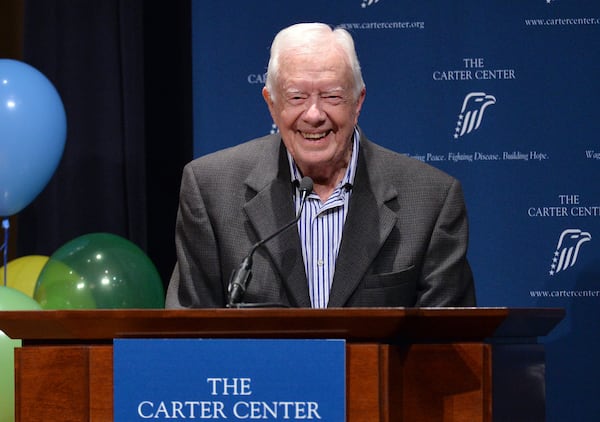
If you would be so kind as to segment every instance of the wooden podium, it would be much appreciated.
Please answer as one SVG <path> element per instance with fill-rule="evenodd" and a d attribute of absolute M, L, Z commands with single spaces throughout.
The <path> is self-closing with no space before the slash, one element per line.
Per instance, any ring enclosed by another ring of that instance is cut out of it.
<path fill-rule="evenodd" d="M 114 338 L 288 338 L 311 339 L 333 338 L 346 340 L 347 422 L 460 421 L 545 420 L 545 354 L 538 338 L 549 333 L 564 316 L 563 309 L 456 308 L 422 309 L 383 308 L 347 309 L 252 309 L 9 311 L 0 312 L 0 329 L 13 339 L 23 339 L 23 347 L 15 350 L 15 412 L 17 421 L 111 421 L 113 401 L 113 365 L 112 342 Z M 177 359 L 166 355 L 163 359 Z"/>

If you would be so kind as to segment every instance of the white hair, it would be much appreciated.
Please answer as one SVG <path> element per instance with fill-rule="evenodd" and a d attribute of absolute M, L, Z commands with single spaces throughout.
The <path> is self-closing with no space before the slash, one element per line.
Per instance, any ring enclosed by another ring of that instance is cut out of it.
<path fill-rule="evenodd" d="M 280 65 L 280 58 L 282 54 L 291 50 L 312 50 L 330 40 L 339 46 L 346 55 L 350 67 L 353 75 L 353 92 L 356 100 L 365 86 L 362 76 L 360 64 L 356 53 L 353 39 L 349 32 L 342 28 L 338 28 L 332 29 L 329 25 L 321 23 L 300 23 L 285 28 L 276 35 L 271 46 L 270 59 L 268 64 L 266 81 L 265 85 L 270 94 L 271 98 L 274 99 L 274 87 L 279 75 Z"/>

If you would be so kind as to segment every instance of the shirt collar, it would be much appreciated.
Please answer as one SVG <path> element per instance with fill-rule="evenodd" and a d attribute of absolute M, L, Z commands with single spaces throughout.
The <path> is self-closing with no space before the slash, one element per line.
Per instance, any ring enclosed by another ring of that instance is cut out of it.
<path fill-rule="evenodd" d="M 358 160 L 359 142 L 359 133 L 357 128 L 355 128 L 352 139 L 353 145 L 351 159 L 349 163 L 344 176 L 338 185 L 337 189 L 344 187 L 346 191 L 350 191 L 353 188 Z M 298 188 L 302 175 L 289 151 L 286 151 L 290 168 L 291 182 Z"/>

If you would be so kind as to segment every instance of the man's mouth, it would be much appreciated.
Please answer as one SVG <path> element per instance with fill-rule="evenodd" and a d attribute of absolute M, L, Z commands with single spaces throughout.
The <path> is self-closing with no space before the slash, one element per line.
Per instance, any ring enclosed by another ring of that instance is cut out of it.
<path fill-rule="evenodd" d="M 329 131 L 325 131 L 327 132 L 315 133 L 311 133 L 301 132 L 302 136 L 306 139 L 317 140 L 321 139 L 325 137 L 329 134 Z"/>

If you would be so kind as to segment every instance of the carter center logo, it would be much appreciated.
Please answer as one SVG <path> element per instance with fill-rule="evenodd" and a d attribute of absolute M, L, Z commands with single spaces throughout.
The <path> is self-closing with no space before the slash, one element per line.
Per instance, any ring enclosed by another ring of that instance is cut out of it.
<path fill-rule="evenodd" d="M 586 242 L 591 241 L 591 234 L 578 229 L 565 229 L 559 237 L 550 268 L 549 273 L 551 277 L 559 272 L 564 271 L 574 266 L 577 261 L 581 247 Z"/>
<path fill-rule="evenodd" d="M 486 108 L 496 103 L 496 99 L 493 95 L 489 95 L 483 92 L 471 92 L 465 96 L 459 116 L 453 137 L 457 139 L 478 129 L 481 125 Z"/>

